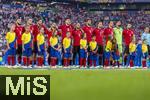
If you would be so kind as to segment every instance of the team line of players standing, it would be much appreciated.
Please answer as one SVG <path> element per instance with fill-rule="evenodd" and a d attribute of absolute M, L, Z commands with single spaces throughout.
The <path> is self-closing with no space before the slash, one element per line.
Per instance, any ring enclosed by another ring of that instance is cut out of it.
<path fill-rule="evenodd" d="M 149 29 L 147 26 L 145 29 L 140 40 L 136 41 L 135 37 L 134 32 L 130 23 L 129 22 L 124 30 L 121 26 L 121 21 L 116 21 L 114 26 L 114 21 L 109 21 L 107 29 L 103 27 L 103 21 L 99 21 L 96 28 L 92 28 L 92 19 L 86 19 L 85 24 L 81 29 L 80 23 L 76 23 L 73 27 L 69 18 L 66 19 L 64 24 L 58 27 L 57 27 L 56 23 L 52 23 L 51 27 L 47 28 L 43 23 L 41 19 L 38 19 L 36 24 L 33 24 L 33 19 L 28 19 L 24 27 L 21 25 L 22 21 L 20 18 L 16 20 L 16 23 L 11 25 L 10 30 L 6 35 L 7 45 L 7 65 L 13 66 L 17 64 L 21 64 L 23 66 L 31 67 L 31 65 L 35 65 L 41 67 L 47 62 L 52 68 L 58 65 L 58 61 L 62 56 L 62 64 L 65 68 L 71 65 L 76 65 L 76 56 L 79 55 L 79 60 L 78 60 L 80 67 L 88 67 L 86 66 L 93 67 L 102 66 L 105 68 L 109 68 L 109 66 L 116 66 L 118 67 L 123 66 L 127 66 L 131 68 L 135 66 L 146 68 L 148 67 L 147 63 L 147 59 L 149 59 L 150 47 L 149 43 L 150 39 Z"/>

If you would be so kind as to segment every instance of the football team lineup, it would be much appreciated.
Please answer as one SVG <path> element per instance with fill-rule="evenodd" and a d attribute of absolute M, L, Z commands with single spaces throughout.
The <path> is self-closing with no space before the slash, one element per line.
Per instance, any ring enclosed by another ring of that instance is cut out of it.
<path fill-rule="evenodd" d="M 149 27 L 145 27 L 144 32 L 138 40 L 136 39 L 135 34 L 132 28 L 132 24 L 129 22 L 124 30 L 121 26 L 121 21 L 119 20 L 114 22 L 110 20 L 106 29 L 103 25 L 104 21 L 99 21 L 97 27 L 92 27 L 92 20 L 88 18 L 85 22 L 85 26 L 81 27 L 80 23 L 77 23 L 73 26 L 71 22 L 71 19 L 67 18 L 64 23 L 64 24 L 58 27 L 56 23 L 52 23 L 50 30 L 43 23 L 41 18 L 37 19 L 37 24 L 33 24 L 33 19 L 31 18 L 28 19 L 26 25 L 24 26 L 21 25 L 22 19 L 18 18 L 15 23 L 10 24 L 10 30 L 6 33 L 7 47 L 4 64 L 8 65 L 9 67 L 17 65 L 29 68 L 36 67 L 41 67 L 45 65 L 49 65 L 53 68 L 56 68 L 56 66 L 61 66 L 64 68 L 69 68 L 69 66 L 73 66 L 78 68 L 98 68 L 102 67 L 105 68 L 109 68 L 109 66 L 121 68 L 142 68 L 146 69 L 150 66 L 149 51 L 150 47 L 148 43 L 150 34 L 149 33 Z"/>
<path fill-rule="evenodd" d="M 0 0 L 0 100 L 150 100 L 150 0 Z"/>

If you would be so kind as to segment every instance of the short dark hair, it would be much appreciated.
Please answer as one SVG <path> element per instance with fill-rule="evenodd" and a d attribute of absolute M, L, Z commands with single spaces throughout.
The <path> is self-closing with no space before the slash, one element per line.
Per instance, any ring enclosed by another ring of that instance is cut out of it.
<path fill-rule="evenodd" d="M 109 22 L 107 23 L 114 22 L 113 20 L 109 20 Z"/>

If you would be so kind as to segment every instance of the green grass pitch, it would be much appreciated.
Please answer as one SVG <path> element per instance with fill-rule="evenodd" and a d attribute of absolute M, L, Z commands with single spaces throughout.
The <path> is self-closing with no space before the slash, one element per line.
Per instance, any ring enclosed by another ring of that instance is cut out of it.
<path fill-rule="evenodd" d="M 98 70 L 34 70 L 14 69 L 0 68 L 0 74 L 3 75 L 14 74 L 12 75 L 20 74 L 24 75 L 28 74 L 37 75 L 41 75 L 46 74 L 51 75 L 51 92 L 50 97 L 51 95 L 51 100 L 150 100 L 150 70 L 132 69 L 126 69 L 122 70 L 120 69 L 106 70 L 102 69 Z"/>

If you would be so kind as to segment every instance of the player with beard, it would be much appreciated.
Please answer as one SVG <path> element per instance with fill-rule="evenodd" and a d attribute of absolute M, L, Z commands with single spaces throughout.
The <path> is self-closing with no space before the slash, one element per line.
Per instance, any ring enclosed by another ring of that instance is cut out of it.
<path fill-rule="evenodd" d="M 92 25 L 92 20 L 91 19 L 87 19 L 85 22 L 85 26 L 82 27 L 84 28 L 82 28 L 85 34 L 86 34 L 87 40 L 87 44 L 89 44 L 89 43 L 92 39 L 93 32 L 94 28 L 90 25 Z M 90 61 L 89 57 L 88 56 L 88 66 Z M 90 48 L 88 48 L 88 53 L 90 50 Z"/>
<path fill-rule="evenodd" d="M 77 23 L 75 26 L 75 28 L 73 32 L 73 65 L 76 65 L 76 57 L 78 53 L 78 56 L 81 56 L 79 55 L 80 51 L 80 41 L 83 30 L 80 28 L 80 23 Z M 80 58 L 81 57 L 79 57 L 79 58 Z"/>
<path fill-rule="evenodd" d="M 132 39 L 134 39 L 135 38 L 134 33 L 133 29 L 132 31 L 132 26 L 129 22 L 127 25 L 127 28 L 123 30 L 123 40 L 125 44 L 124 57 L 124 65 L 128 65 L 128 63 L 129 63 L 127 59 L 128 59 L 129 55 L 129 44 L 131 43 Z"/>
<path fill-rule="evenodd" d="M 73 27 L 71 24 L 71 21 L 68 17 L 65 21 L 65 24 L 64 24 L 60 26 L 59 27 L 62 39 L 62 40 L 66 37 L 66 33 L 69 32 L 70 32 L 70 36 L 72 39 L 72 33 L 74 28 Z"/>
<path fill-rule="evenodd" d="M 93 33 L 96 37 L 96 40 L 98 47 L 99 61 L 99 65 L 102 66 L 103 64 L 103 58 L 104 60 L 103 56 L 103 52 L 104 54 L 103 49 L 103 36 L 104 30 L 103 25 L 103 21 L 99 21 L 97 26 L 98 27 L 94 29 Z"/>
<path fill-rule="evenodd" d="M 105 44 L 106 46 L 108 39 L 108 37 L 112 37 L 113 39 L 114 35 L 114 29 L 113 31 L 114 22 L 111 20 L 110 20 L 107 28 L 105 28 L 104 32 Z M 110 56 L 110 64 L 111 66 L 113 62 Z"/>
<path fill-rule="evenodd" d="M 43 28 L 44 28 L 44 33 L 45 35 L 47 31 L 48 33 L 48 31 L 45 25 L 43 24 L 42 19 L 38 19 L 37 24 L 36 23 L 33 27 L 32 33 L 33 37 L 33 54 L 34 64 L 36 64 L 36 57 L 38 52 L 37 41 L 37 36 L 40 32 L 40 29 Z M 44 53 L 44 64 L 46 61 L 46 56 Z"/>
<path fill-rule="evenodd" d="M 21 25 L 22 21 L 21 18 L 19 18 L 16 20 L 15 27 L 15 31 L 17 39 L 17 53 L 16 51 L 17 55 L 17 60 L 18 64 L 21 64 L 21 61 L 22 57 L 21 59 L 22 55 L 22 42 L 21 37 L 25 30 L 23 26 Z"/>
<path fill-rule="evenodd" d="M 71 23 L 71 20 L 68 18 L 66 18 L 65 23 L 63 25 L 59 26 L 59 30 L 61 37 L 61 41 L 60 41 L 61 43 L 66 36 L 67 32 L 71 33 L 70 34 L 70 38 L 72 38 L 72 33 L 74 29 Z M 70 61 L 70 66 L 72 62 L 73 61 Z M 62 50 L 63 50 L 63 49 L 62 48 Z M 62 63 L 63 63 L 63 62 L 62 61 Z"/>
<path fill-rule="evenodd" d="M 120 64 L 122 64 L 122 50 L 123 52 L 122 47 L 122 38 L 123 28 L 121 26 L 121 21 L 119 19 L 116 23 L 116 27 L 114 29 L 114 36 L 116 40 L 118 47 L 118 48 L 120 55 Z"/>
<path fill-rule="evenodd" d="M 34 27 L 33 20 L 32 18 L 29 18 L 26 23 L 26 25 L 30 27 L 30 31 L 32 35 L 32 33 L 34 28 L 33 25 Z"/>
<path fill-rule="evenodd" d="M 114 34 L 113 31 L 114 22 L 113 21 L 109 21 L 109 25 L 108 26 L 104 31 L 105 43 L 107 43 L 109 35 L 110 36 L 112 36 L 112 38 Z"/>
<path fill-rule="evenodd" d="M 85 22 L 85 26 L 82 27 L 84 28 L 82 28 L 87 37 L 87 41 L 88 43 L 92 40 L 93 30 L 94 30 L 92 26 L 91 27 L 92 23 L 92 20 L 91 19 L 87 19 Z"/>
<path fill-rule="evenodd" d="M 31 18 L 27 19 L 26 26 L 29 26 L 31 35 L 32 35 L 32 39 L 33 37 L 33 33 L 34 27 L 33 20 L 34 19 Z M 34 62 L 32 61 L 34 61 L 33 56 L 33 54 L 30 58 L 30 63 L 32 66 Z M 33 43 L 33 38 L 32 41 Z"/>

